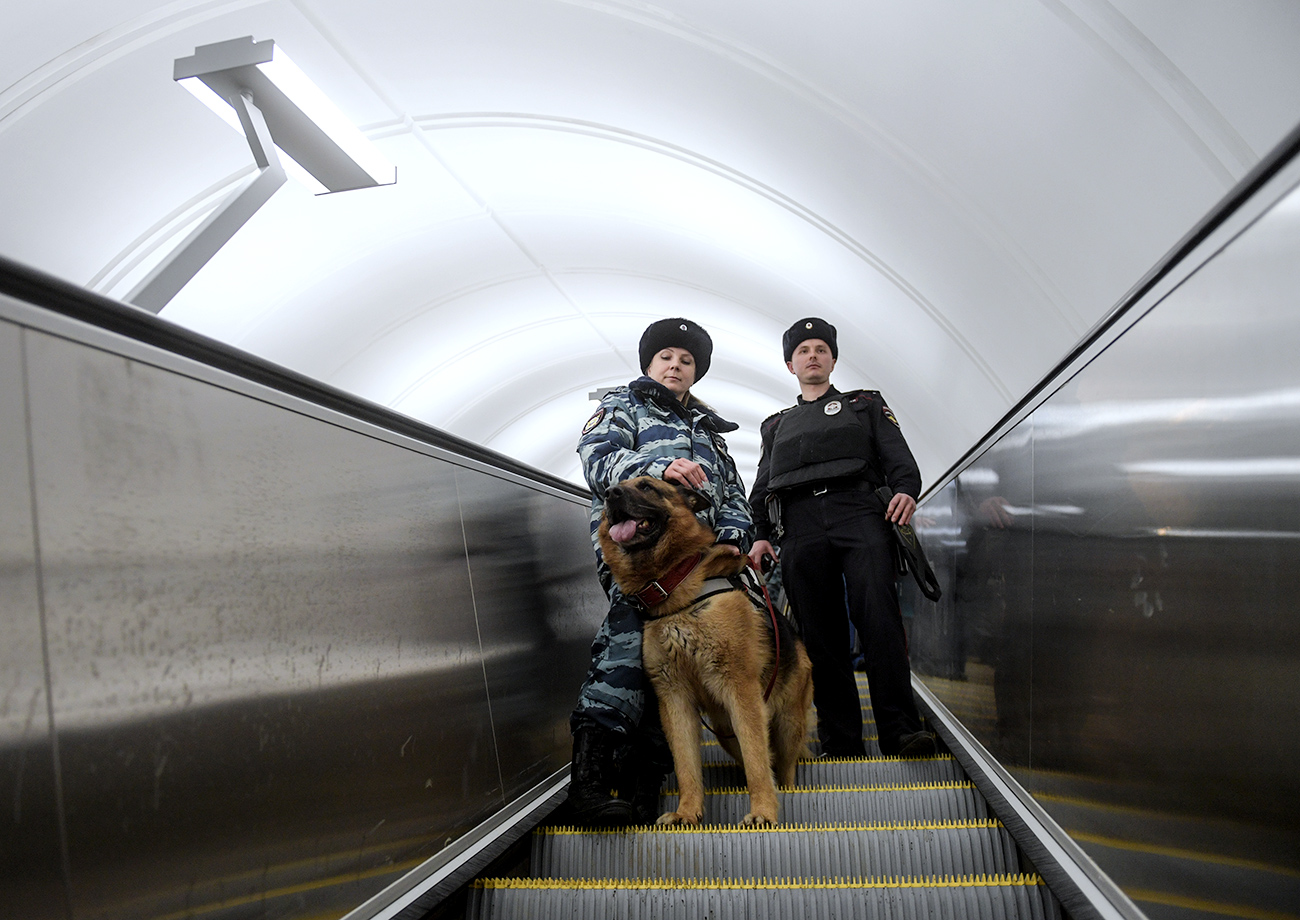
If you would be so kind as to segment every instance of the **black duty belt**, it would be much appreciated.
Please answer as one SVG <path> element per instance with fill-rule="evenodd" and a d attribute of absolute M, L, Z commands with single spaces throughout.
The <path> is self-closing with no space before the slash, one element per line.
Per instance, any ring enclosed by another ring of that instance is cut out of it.
<path fill-rule="evenodd" d="M 864 480 L 827 480 L 819 482 L 811 483 L 780 490 L 778 494 L 781 500 L 787 503 L 791 501 L 808 497 L 840 492 L 863 492 L 874 493 L 877 487 L 871 482 Z"/>

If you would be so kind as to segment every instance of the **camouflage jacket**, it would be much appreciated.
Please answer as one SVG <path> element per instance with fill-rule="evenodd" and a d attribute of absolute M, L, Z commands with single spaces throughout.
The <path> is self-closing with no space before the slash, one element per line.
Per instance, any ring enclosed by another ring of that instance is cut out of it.
<path fill-rule="evenodd" d="M 609 591 L 609 578 L 597 537 L 607 487 L 642 474 L 660 478 L 674 458 L 692 459 L 702 466 L 709 482 L 703 489 L 713 504 L 697 516 L 717 533 L 719 542 L 731 542 L 748 551 L 753 517 L 736 466 L 727 451 L 722 435 L 740 427 L 721 418 L 708 406 L 692 396 L 684 407 L 666 387 L 649 377 L 641 377 L 608 393 L 585 426 L 577 448 L 583 464 L 584 476 L 593 493 L 589 527 L 602 583 Z"/>

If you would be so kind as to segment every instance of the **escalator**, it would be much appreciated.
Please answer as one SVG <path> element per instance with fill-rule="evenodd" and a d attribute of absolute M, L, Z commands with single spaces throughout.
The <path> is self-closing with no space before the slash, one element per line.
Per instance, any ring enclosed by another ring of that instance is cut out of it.
<path fill-rule="evenodd" d="M 951 753 L 911 761 L 879 756 L 869 704 L 863 706 L 868 757 L 857 759 L 814 759 L 799 764 L 796 787 L 780 791 L 781 825 L 749 829 L 738 824 L 749 806 L 742 772 L 706 731 L 702 743 L 706 789 L 704 823 L 698 827 L 645 827 L 610 830 L 547 825 L 533 831 L 528 877 L 475 879 L 465 913 L 470 919 L 713 917 L 721 918 L 922 917 L 1059 920 L 1064 911 Z M 675 782 L 670 774 L 661 795 L 661 811 L 676 807 Z M 865 676 L 858 675 L 860 698 L 867 700 Z"/>

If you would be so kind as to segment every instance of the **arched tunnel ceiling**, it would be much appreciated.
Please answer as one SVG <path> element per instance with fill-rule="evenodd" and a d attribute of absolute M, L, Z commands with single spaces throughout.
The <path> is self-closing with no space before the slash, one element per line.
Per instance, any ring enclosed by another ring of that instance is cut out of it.
<path fill-rule="evenodd" d="M 686 314 L 708 327 L 717 343 L 712 369 L 695 392 L 743 427 L 728 440 L 748 480 L 758 457 L 757 423 L 797 392 L 780 358 L 779 334 L 794 318 L 817 313 L 840 327 L 839 386 L 881 388 L 901 420 L 928 481 L 935 478 L 985 431 L 1300 119 L 1300 5 L 1288 0 L 1001 0 L 901 3 L 582 0 L 478 0 L 468 2 L 303 0 L 55 0 L 6 10 L 0 59 L 0 252 L 118 298 L 254 168 L 246 143 L 171 80 L 172 61 L 205 44 L 248 35 L 276 40 L 398 167 L 397 185 L 317 197 L 291 183 L 276 194 L 160 315 L 568 478 L 581 478 L 574 446 L 594 391 L 635 377 L 637 337 L 651 319 Z"/>

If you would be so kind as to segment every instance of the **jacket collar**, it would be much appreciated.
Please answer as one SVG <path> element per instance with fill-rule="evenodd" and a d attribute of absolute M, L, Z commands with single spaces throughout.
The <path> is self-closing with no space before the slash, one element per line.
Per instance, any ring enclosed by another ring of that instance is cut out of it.
<path fill-rule="evenodd" d="M 832 396 L 839 396 L 843 395 L 832 383 L 828 390 L 820 397 L 816 400 L 809 401 L 804 399 L 801 395 L 797 396 L 797 404 L 803 405 L 812 402 L 817 402 Z"/>
<path fill-rule="evenodd" d="M 675 394 L 661 383 L 647 376 L 643 376 L 630 382 L 628 386 L 631 391 L 642 398 L 651 400 L 689 421 L 692 414 L 698 414 L 702 425 L 718 433 L 724 433 L 737 430 L 739 425 L 724 419 L 705 403 L 692 395 L 688 395 L 688 402 L 684 405 L 677 399 Z"/>

